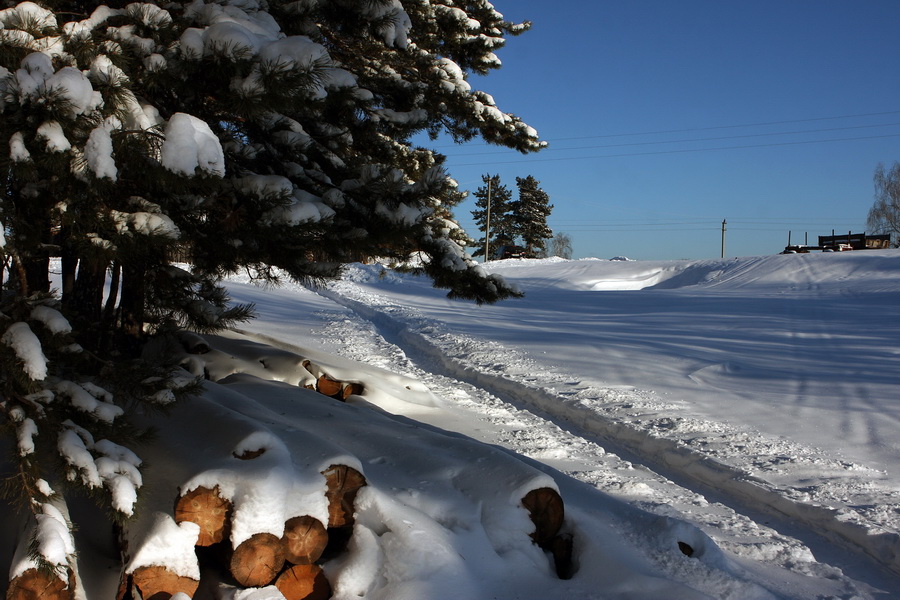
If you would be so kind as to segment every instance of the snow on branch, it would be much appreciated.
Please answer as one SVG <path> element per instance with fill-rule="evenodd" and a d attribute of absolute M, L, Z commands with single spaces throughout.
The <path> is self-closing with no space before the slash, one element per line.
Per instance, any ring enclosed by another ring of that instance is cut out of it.
<path fill-rule="evenodd" d="M 47 359 L 43 352 L 40 341 L 25 322 L 18 322 L 11 325 L 0 339 L 3 343 L 13 349 L 16 355 L 23 363 L 23 370 L 32 380 L 39 381 L 44 380 L 47 375 Z"/>
<path fill-rule="evenodd" d="M 42 323 L 49 332 L 53 334 L 67 334 L 72 332 L 72 327 L 67 319 L 58 311 L 50 307 L 43 305 L 38 305 L 31 312 L 31 318 Z"/>
<path fill-rule="evenodd" d="M 69 398 L 72 405 L 76 408 L 91 415 L 98 420 L 107 423 L 112 423 L 116 417 L 121 416 L 124 412 L 122 408 L 112 403 L 112 395 L 95 385 L 87 383 L 81 385 L 67 380 L 62 380 L 54 384 L 54 389 L 58 394 Z"/>
<path fill-rule="evenodd" d="M 70 481 L 80 480 L 82 484 L 91 489 L 105 486 L 110 493 L 112 507 L 121 514 L 132 516 L 137 498 L 137 491 L 143 484 L 142 476 L 139 470 L 142 460 L 129 449 L 105 439 L 95 442 L 89 431 L 67 420 L 57 439 L 57 449 L 70 468 L 68 475 Z"/>
<path fill-rule="evenodd" d="M 68 582 L 68 570 L 74 561 L 75 545 L 68 519 L 58 507 L 50 503 L 38 504 L 30 529 L 23 536 L 24 543 L 19 544 L 9 572 L 9 577 L 11 581 L 31 570 L 42 570 L 48 567 L 64 582 Z"/>
<path fill-rule="evenodd" d="M 192 176 L 198 169 L 202 173 L 221 177 L 225 175 L 224 153 L 219 140 L 205 121 L 184 113 L 176 113 L 169 120 L 165 129 L 165 139 L 161 148 L 161 162 L 164 167 L 172 172 Z"/>

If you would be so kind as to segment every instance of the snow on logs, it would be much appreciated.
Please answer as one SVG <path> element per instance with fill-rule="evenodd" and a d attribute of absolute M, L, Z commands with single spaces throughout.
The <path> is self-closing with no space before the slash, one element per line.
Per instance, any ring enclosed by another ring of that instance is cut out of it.
<path fill-rule="evenodd" d="M 172 516 L 161 510 L 140 511 L 137 516 L 127 521 L 121 529 L 119 542 L 124 566 L 121 576 L 116 600 L 128 600 L 135 598 L 166 600 L 177 593 L 183 593 L 192 597 L 199 587 L 200 565 L 194 548 L 199 534 L 199 529 L 195 523 L 176 523 Z M 158 497 L 149 499 L 151 504 L 157 504 Z"/>
<path fill-rule="evenodd" d="M 146 415 L 144 425 L 156 428 L 159 438 L 141 454 L 149 465 L 165 465 L 165 469 L 147 469 L 140 511 L 121 528 L 123 568 L 117 600 L 164 600 L 179 593 L 192 597 L 201 589 L 212 590 L 213 597 L 231 598 L 238 589 L 274 586 L 288 600 L 328 598 L 349 593 L 340 576 L 343 567 L 361 559 L 354 555 L 326 565 L 346 549 L 351 538 L 384 555 L 387 564 L 411 552 L 430 550 L 452 532 L 439 525 L 445 510 L 471 515 L 471 527 L 481 527 L 498 554 L 525 547 L 536 564 L 554 563 L 559 577 L 571 576 L 572 537 L 566 532 L 563 502 L 552 479 L 511 456 L 469 440 L 447 436 L 409 422 L 403 424 L 357 403 L 323 402 L 320 396 L 300 388 L 304 377 L 318 381 L 328 375 L 298 356 L 271 353 L 236 359 L 233 346 L 225 354 L 218 345 L 192 339 L 192 347 L 205 353 L 194 355 L 203 369 L 222 376 L 221 386 L 210 382 L 202 396 L 174 406 L 168 416 Z M 24 591 L 12 600 L 69 600 L 73 595 L 29 596 Z M 390 531 L 392 543 L 383 545 L 378 532 Z M 232 366 L 220 371 L 222 356 L 231 356 Z M 324 422 L 340 423 L 323 434 Z M 322 566 L 337 578 L 330 583 Z M 281 378 L 290 368 L 296 376 Z M 266 373 L 268 381 L 260 382 L 259 373 Z M 359 458 L 366 458 L 366 475 Z"/>
<path fill-rule="evenodd" d="M 183 366 L 193 374 L 215 381 L 219 381 L 235 373 L 247 373 L 264 379 L 280 381 L 315 391 L 332 398 L 345 401 L 354 395 L 362 395 L 365 387 L 358 381 L 346 380 L 333 376 L 328 370 L 308 359 L 288 352 L 279 352 L 270 348 L 266 355 L 248 361 L 242 352 L 243 348 L 238 344 L 229 347 L 227 352 L 212 348 L 205 338 L 189 331 L 181 331 L 178 335 L 178 339 L 187 356 L 182 361 Z"/>
<path fill-rule="evenodd" d="M 75 568 L 75 547 L 69 524 L 68 508 L 63 500 L 59 499 L 49 503 L 35 506 L 35 513 L 29 517 L 26 527 L 20 532 L 9 574 L 10 579 L 6 598 L 10 600 L 72 600 L 75 596 L 77 580 Z"/>
<path fill-rule="evenodd" d="M 280 574 L 286 562 L 293 566 L 314 564 L 322 555 L 329 541 L 328 530 L 321 520 L 309 515 L 299 515 L 286 520 L 281 537 L 268 532 L 256 532 L 233 548 L 229 562 L 229 571 L 238 583 L 247 587 L 259 587 L 273 582 Z M 200 486 L 179 496 L 175 503 L 174 518 L 176 523 L 191 522 L 199 528 L 199 534 L 195 544 L 200 547 L 207 547 L 227 541 L 230 535 L 230 521 L 233 511 L 232 502 L 222 497 L 219 487 L 209 488 Z M 364 477 L 357 469 L 341 464 L 333 464 L 322 472 L 326 485 L 325 497 L 328 503 L 328 515 L 327 524 L 329 528 L 342 528 L 353 527 L 354 501 L 358 491 L 367 484 Z M 285 575 L 285 581 L 296 587 L 302 574 L 309 579 L 309 585 L 315 587 L 312 581 L 323 579 L 325 575 L 313 569 L 292 569 L 292 575 Z M 320 580 L 317 588 L 324 588 Z"/>

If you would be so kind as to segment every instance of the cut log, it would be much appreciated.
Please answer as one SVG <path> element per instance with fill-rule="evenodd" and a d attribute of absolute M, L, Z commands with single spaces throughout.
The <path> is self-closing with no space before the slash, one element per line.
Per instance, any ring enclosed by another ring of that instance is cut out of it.
<path fill-rule="evenodd" d="M 289 519 L 285 524 L 285 529 L 282 541 L 284 548 L 284 554 L 287 561 L 297 565 L 313 563 L 320 558 L 328 543 L 328 533 L 324 525 L 316 518 L 309 516 L 300 516 Z"/>
<path fill-rule="evenodd" d="M 282 593 L 286 600 L 326 600 L 332 596 L 332 589 L 321 567 L 314 564 L 307 565 L 295 565 L 285 570 L 277 579 L 275 583 L 276 588 Z"/>
<path fill-rule="evenodd" d="M 191 578 L 178 575 L 161 566 L 153 566 L 151 567 L 141 567 L 135 570 L 131 576 L 133 585 L 140 593 L 139 597 L 145 600 L 167 600 L 177 593 L 183 593 L 193 597 L 199 587 L 199 581 Z"/>
<path fill-rule="evenodd" d="M 240 454 L 232 453 L 235 458 L 242 460 L 252 460 L 257 458 L 261 456 L 266 452 L 266 448 L 261 448 L 256 450 L 246 450 Z"/>
<path fill-rule="evenodd" d="M 176 503 L 174 515 L 176 523 L 187 521 L 193 522 L 200 526 L 200 532 L 196 546 L 208 546 L 222 541 L 226 536 L 231 509 L 231 503 L 219 495 L 218 487 L 211 489 L 203 487 L 199 487 L 179 497 Z"/>
<path fill-rule="evenodd" d="M 326 496 L 329 502 L 329 520 L 328 527 L 344 527 L 354 524 L 354 505 L 356 496 L 360 488 L 366 485 L 366 481 L 363 475 L 356 470 L 346 465 L 332 465 L 322 473 L 326 478 L 327 485 Z"/>
<path fill-rule="evenodd" d="M 341 396 L 342 400 L 346 400 L 352 395 L 361 395 L 364 390 L 362 384 L 353 382 L 343 384 Z"/>
<path fill-rule="evenodd" d="M 283 546 L 280 538 L 270 533 L 257 533 L 237 546 L 234 550 L 230 565 L 231 574 L 240 585 L 247 587 L 261 587 L 270 584 L 277 576 L 284 565 L 285 559 Z"/>
<path fill-rule="evenodd" d="M 74 596 L 74 579 L 70 570 L 69 581 L 65 581 L 55 574 L 31 568 L 11 580 L 6 596 L 7 600 L 72 600 Z"/>
<path fill-rule="evenodd" d="M 340 396 L 342 392 L 342 382 L 335 380 L 328 376 L 323 374 L 317 379 L 317 391 L 320 393 L 331 397 Z"/>
<path fill-rule="evenodd" d="M 564 522 L 564 506 L 563 501 L 557 491 L 550 488 L 538 488 L 527 493 L 521 502 L 528 511 L 531 519 L 535 526 L 535 531 L 530 535 L 534 542 L 540 545 L 546 544 L 558 533 Z"/>
<path fill-rule="evenodd" d="M 541 547 L 552 554 L 557 575 L 560 579 L 567 580 L 571 579 L 574 575 L 575 571 L 575 566 L 573 558 L 573 551 L 574 541 L 571 534 L 562 533 L 555 536 Z"/>

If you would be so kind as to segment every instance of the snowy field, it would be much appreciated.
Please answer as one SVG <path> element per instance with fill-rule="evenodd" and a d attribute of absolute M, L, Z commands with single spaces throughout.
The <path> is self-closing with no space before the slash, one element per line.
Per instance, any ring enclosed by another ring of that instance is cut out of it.
<path fill-rule="evenodd" d="M 652 565 L 651 573 L 715 598 L 900 598 L 900 404 L 900 254 L 888 250 L 856 253 L 776 256 L 704 261 L 649 262 L 593 260 L 500 261 L 488 266 L 522 288 L 526 298 L 485 306 L 448 300 L 423 279 L 374 266 L 353 265 L 342 280 L 317 293 L 297 288 L 262 290 L 233 282 L 229 287 L 237 300 L 257 302 L 260 316 L 247 330 L 294 345 L 314 347 L 418 380 L 436 396 L 440 409 L 386 402 L 384 410 L 508 449 L 553 476 L 573 513 L 571 527 L 585 526 L 579 519 L 611 521 L 625 542 L 603 541 L 604 550 L 633 545 Z M 603 583 L 602 565 L 589 562 L 586 540 L 576 534 L 576 550 L 584 543 L 579 572 L 549 597 L 631 597 Z M 672 529 L 686 528 L 708 551 L 691 559 L 670 551 Z M 633 508 L 668 518 L 656 534 L 630 512 Z M 518 590 L 503 598 L 531 598 Z M 664 597 L 649 591 L 636 597 Z"/>
<path fill-rule="evenodd" d="M 526 297 L 490 306 L 448 300 L 425 279 L 374 265 L 351 265 L 342 280 L 315 291 L 296 285 L 262 289 L 236 277 L 227 284 L 235 301 L 256 303 L 258 318 L 238 332 L 206 337 L 212 352 L 185 355 L 184 368 L 210 378 L 205 396 L 177 408 L 169 420 L 146 417 L 161 430 L 159 442 L 139 449 L 145 468 L 142 524 L 132 532 L 126 573 L 154 564 L 202 583 L 194 599 L 282 600 L 272 584 L 241 591 L 220 574 L 203 571 L 194 551 L 198 531 L 171 518 L 172 499 L 185 490 L 217 484 L 234 505 L 229 542 L 235 546 L 261 531 L 280 536 L 287 518 L 303 514 L 329 520 L 320 473 L 331 464 L 345 464 L 364 473 L 368 483 L 356 497 L 354 530 L 344 553 L 322 565 L 336 598 L 381 600 L 712 599 L 725 600 L 900 598 L 900 299 L 900 251 L 868 251 L 702 261 L 510 260 L 487 265 L 523 290 Z M 108 525 L 79 501 L 68 506 L 77 525 L 79 600 L 114 598 L 122 571 Z M 541 488 L 557 490 L 566 504 L 562 533 L 573 540 L 572 578 L 559 579 L 550 556 L 530 541 L 534 527 L 520 502 L 527 492 Z M 317 369 L 363 388 L 343 403 L 303 389 L 304 378 Z M 22 557 L 11 558 L 11 541 L 0 549 L 0 559 L 21 569 Z M 13 541 L 17 526 L 5 518 L 0 536 Z"/>

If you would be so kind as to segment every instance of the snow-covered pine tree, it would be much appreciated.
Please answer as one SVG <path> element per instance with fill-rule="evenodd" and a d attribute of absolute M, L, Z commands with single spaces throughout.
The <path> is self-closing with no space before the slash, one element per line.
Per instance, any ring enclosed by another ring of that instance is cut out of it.
<path fill-rule="evenodd" d="M 0 202 L 9 275 L 2 304 L 0 406 L 17 445 L 26 504 L 42 509 L 57 479 L 40 467 L 30 443 L 64 457 L 71 480 L 110 491 L 111 505 L 121 516 L 131 511 L 130 499 L 114 496 L 139 487 L 138 459 L 111 440 L 123 433 L 127 416 L 119 413 L 129 394 L 162 404 L 173 399 L 169 365 L 142 366 L 141 376 L 118 361 L 135 356 L 146 337 L 178 327 L 213 330 L 249 316 L 250 307 L 230 307 L 218 280 L 227 273 L 248 268 L 262 278 L 320 279 L 335 276 L 343 263 L 368 256 L 402 256 L 414 249 L 430 257 L 423 269 L 453 295 L 490 303 L 516 293 L 499 278 L 483 273 L 462 249 L 448 210 L 461 196 L 435 153 L 410 145 L 413 134 L 449 132 L 457 141 L 477 137 L 527 153 L 543 147 L 535 131 L 466 81 L 470 73 L 484 74 L 501 66 L 494 52 L 529 25 L 508 23 L 488 1 L 336 0 L 271 3 L 260 0 L 86 3 L 72 0 L 4 1 L 0 13 L 0 136 L 8 150 L 0 153 L 7 180 Z M 33 312 L 41 305 L 59 312 L 73 328 L 65 345 Z M 124 472 L 97 479 L 94 464 L 107 458 L 115 452 Z M 176 245 L 191 255 L 191 271 L 172 265 L 169 252 Z M 60 281 L 50 281 L 52 257 L 60 257 Z M 107 392 L 115 380 L 129 384 Z M 85 351 L 71 355 L 77 341 Z M 107 276 L 113 284 L 104 298 Z M 48 295 L 58 285 L 59 298 Z"/>
<path fill-rule="evenodd" d="M 512 211 L 512 194 L 508 187 L 501 183 L 499 175 L 491 175 L 487 174 L 482 176 L 483 184 L 473 194 L 476 199 L 475 204 L 476 208 L 472 212 L 473 218 L 480 232 L 484 232 L 489 220 L 489 247 L 488 252 L 492 253 L 501 246 L 513 244 L 516 236 L 515 229 L 515 216 Z M 477 248 L 473 255 L 479 256 L 484 254 L 486 237 L 482 236 L 476 243 Z M 488 203 L 491 204 L 488 212 Z"/>
<path fill-rule="evenodd" d="M 515 228 L 525 247 L 530 255 L 546 254 L 547 241 L 553 237 L 553 233 L 547 224 L 547 220 L 554 206 L 549 203 L 549 196 L 540 186 L 540 182 L 529 174 L 526 178 L 517 177 L 518 199 L 512 203 L 511 209 L 515 222 Z"/>

